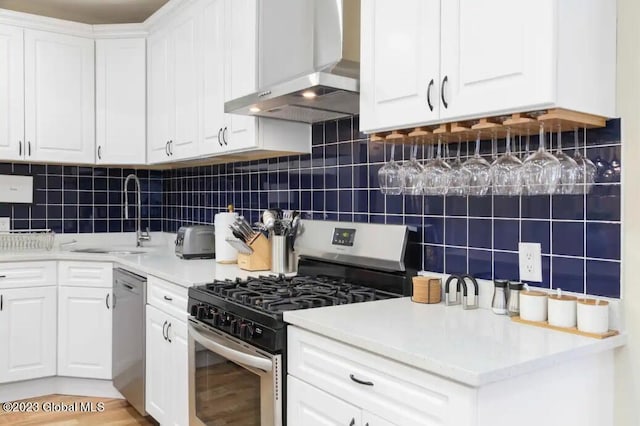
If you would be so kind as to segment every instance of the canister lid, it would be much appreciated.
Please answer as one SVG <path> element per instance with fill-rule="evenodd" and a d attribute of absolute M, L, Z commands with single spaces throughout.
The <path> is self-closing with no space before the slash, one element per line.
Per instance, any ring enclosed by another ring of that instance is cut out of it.
<path fill-rule="evenodd" d="M 551 299 L 562 301 L 574 301 L 578 299 L 574 296 L 564 295 L 559 296 L 555 294 L 550 294 L 549 297 Z"/>
<path fill-rule="evenodd" d="M 521 295 L 530 296 L 542 296 L 546 297 L 548 294 L 544 292 L 540 291 L 532 290 L 528 290 L 530 291 L 523 291 L 522 290 Z"/>
<path fill-rule="evenodd" d="M 509 284 L 508 286 L 510 290 L 522 290 L 523 286 L 523 283 L 521 282 L 509 282 Z"/>
<path fill-rule="evenodd" d="M 586 305 L 590 305 L 595 306 L 595 305 L 602 306 L 606 306 L 609 304 L 608 302 L 603 300 L 593 299 L 583 298 L 585 299 L 578 299 L 578 303 Z"/>

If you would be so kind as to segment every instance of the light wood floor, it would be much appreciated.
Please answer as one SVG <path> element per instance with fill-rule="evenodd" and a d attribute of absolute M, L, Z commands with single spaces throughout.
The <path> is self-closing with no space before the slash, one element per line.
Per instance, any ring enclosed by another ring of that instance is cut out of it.
<path fill-rule="evenodd" d="M 152 418 L 140 416 L 138 412 L 124 400 L 116 399 L 95 398 L 61 395 L 51 395 L 30 399 L 24 401 L 39 403 L 39 411 L 30 413 L 7 413 L 0 409 L 0 425 L 25 426 L 45 425 L 52 426 L 69 426 L 118 425 L 122 426 L 129 425 L 158 425 Z M 63 403 L 69 405 L 74 402 L 91 402 L 95 403 L 104 402 L 104 411 L 100 413 L 62 412 L 44 412 L 41 405 L 46 402 Z"/>

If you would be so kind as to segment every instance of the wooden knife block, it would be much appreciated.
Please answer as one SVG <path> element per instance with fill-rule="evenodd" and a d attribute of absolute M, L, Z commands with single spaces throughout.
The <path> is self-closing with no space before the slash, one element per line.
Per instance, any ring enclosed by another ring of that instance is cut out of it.
<path fill-rule="evenodd" d="M 267 271 L 271 270 L 272 263 L 271 250 L 271 245 L 268 239 L 262 234 L 260 234 L 247 244 L 253 249 L 253 253 L 247 254 L 238 253 L 237 261 L 239 268 L 248 271 Z"/>

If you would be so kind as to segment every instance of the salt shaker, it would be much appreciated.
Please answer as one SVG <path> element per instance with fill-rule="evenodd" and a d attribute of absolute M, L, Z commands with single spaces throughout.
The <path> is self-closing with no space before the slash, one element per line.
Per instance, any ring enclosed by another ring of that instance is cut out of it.
<path fill-rule="evenodd" d="M 524 285 L 520 282 L 510 282 L 508 285 L 509 289 L 508 306 L 508 316 L 519 316 L 520 312 L 520 292 Z"/>
<path fill-rule="evenodd" d="M 507 314 L 507 301 L 506 288 L 509 282 L 505 280 L 494 280 L 494 292 L 492 302 L 492 309 L 495 314 L 503 315 Z"/>

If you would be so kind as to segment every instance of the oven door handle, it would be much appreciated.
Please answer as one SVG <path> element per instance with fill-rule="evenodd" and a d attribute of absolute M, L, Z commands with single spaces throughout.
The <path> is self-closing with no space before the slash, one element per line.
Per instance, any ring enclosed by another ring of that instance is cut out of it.
<path fill-rule="evenodd" d="M 220 338 L 203 330 L 189 322 L 189 334 L 193 337 L 195 341 L 203 346 L 207 349 L 231 361 L 267 372 L 271 371 L 273 367 L 272 360 L 244 353 L 230 348 L 224 345 Z"/>

